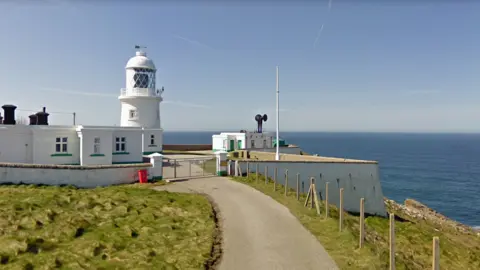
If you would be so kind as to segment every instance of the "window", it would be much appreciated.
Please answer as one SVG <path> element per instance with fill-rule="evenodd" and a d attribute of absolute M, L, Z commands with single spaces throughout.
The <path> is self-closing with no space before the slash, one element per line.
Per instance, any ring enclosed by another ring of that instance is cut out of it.
<path fill-rule="evenodd" d="M 255 141 L 253 140 L 251 140 L 251 148 L 255 148 Z"/>
<path fill-rule="evenodd" d="M 264 139 L 263 144 L 263 148 L 267 148 L 267 140 Z"/>
<path fill-rule="evenodd" d="M 126 150 L 126 138 L 124 137 L 116 137 L 115 144 L 115 151 L 118 152 L 125 152 Z"/>
<path fill-rule="evenodd" d="M 136 88 L 148 88 L 155 89 L 155 71 L 151 69 L 141 68 L 134 68 L 135 73 L 133 74 L 133 78 L 131 87 Z"/>
<path fill-rule="evenodd" d="M 93 150 L 94 154 L 100 154 L 100 139 L 101 138 L 98 137 L 94 138 L 94 148 Z"/>
<path fill-rule="evenodd" d="M 137 118 L 137 111 L 135 110 L 129 110 L 129 118 L 132 119 Z"/>
<path fill-rule="evenodd" d="M 134 83 L 134 88 L 148 88 L 149 86 L 149 78 L 148 74 L 144 73 L 137 73 L 134 75 L 134 79 L 135 85 Z"/>
<path fill-rule="evenodd" d="M 155 145 L 155 135 L 151 135 L 150 138 L 150 145 Z"/>
<path fill-rule="evenodd" d="M 57 153 L 67 153 L 68 151 L 68 138 L 66 137 L 58 137 L 56 138 L 55 151 Z"/>

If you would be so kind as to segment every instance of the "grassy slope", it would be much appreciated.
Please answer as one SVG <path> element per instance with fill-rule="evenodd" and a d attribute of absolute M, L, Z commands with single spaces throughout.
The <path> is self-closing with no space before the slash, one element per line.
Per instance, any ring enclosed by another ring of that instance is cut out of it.
<path fill-rule="evenodd" d="M 0 186 L 0 261 L 2 269 L 24 269 L 59 267 L 70 269 L 202 269 L 210 254 L 213 241 L 214 222 L 212 209 L 207 199 L 201 196 L 189 194 L 178 194 L 154 191 L 150 189 L 125 186 L 91 189 L 79 189 L 64 187 Z"/>
<path fill-rule="evenodd" d="M 367 236 L 365 249 L 358 249 L 359 226 L 358 217 L 345 214 L 345 230 L 340 233 L 338 227 L 338 211 L 334 206 L 330 207 L 330 218 L 324 219 L 325 204 L 321 204 L 321 216 L 317 215 L 315 210 L 303 207 L 305 196 L 301 196 L 300 203 L 295 199 L 295 190 L 290 190 L 289 195 L 285 198 L 283 186 L 277 184 L 277 189 L 274 193 L 272 181 L 266 185 L 263 177 L 257 182 L 253 174 L 250 178 L 244 177 L 235 177 L 234 180 L 247 184 L 270 196 L 287 207 L 299 220 L 302 224 L 316 236 L 341 269 L 388 269 L 388 232 L 389 224 L 388 219 L 377 217 L 367 217 L 366 222 L 366 228 Z M 480 238 L 475 236 L 457 233 L 445 228 L 440 230 L 423 221 L 405 222 L 396 221 L 396 269 L 425 269 L 431 267 L 431 249 L 433 236 L 439 236 L 441 249 L 441 268 L 446 269 L 480 269 Z"/>

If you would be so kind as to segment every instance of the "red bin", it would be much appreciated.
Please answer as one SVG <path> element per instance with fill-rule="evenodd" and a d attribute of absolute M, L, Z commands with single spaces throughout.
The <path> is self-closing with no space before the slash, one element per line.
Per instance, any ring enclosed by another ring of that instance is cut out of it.
<path fill-rule="evenodd" d="M 147 170 L 139 170 L 138 172 L 139 182 L 142 183 L 146 183 L 148 182 L 147 175 Z"/>

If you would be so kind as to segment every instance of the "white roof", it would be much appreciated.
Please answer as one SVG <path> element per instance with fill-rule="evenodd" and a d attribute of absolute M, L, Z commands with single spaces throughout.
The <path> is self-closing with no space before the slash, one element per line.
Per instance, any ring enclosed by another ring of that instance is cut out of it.
<path fill-rule="evenodd" d="M 146 58 L 146 53 L 142 51 L 137 51 L 135 56 L 131 58 L 130 59 L 127 63 L 125 69 L 132 68 L 145 68 L 149 69 L 156 70 L 156 68 L 152 60 L 147 57 Z"/>

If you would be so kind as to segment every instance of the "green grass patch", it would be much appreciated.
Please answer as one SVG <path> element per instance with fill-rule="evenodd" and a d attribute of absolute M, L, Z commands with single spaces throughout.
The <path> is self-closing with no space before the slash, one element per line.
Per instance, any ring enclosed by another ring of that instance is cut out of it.
<path fill-rule="evenodd" d="M 345 213 L 344 231 L 339 232 L 338 217 L 339 211 L 334 205 L 329 208 L 330 217 L 325 219 L 325 207 L 324 202 L 320 202 L 321 215 L 319 217 L 314 209 L 303 206 L 306 196 L 301 194 L 300 201 L 296 201 L 296 191 L 290 188 L 286 197 L 284 193 L 284 186 L 277 184 L 274 192 L 271 179 L 266 185 L 264 176 L 260 176 L 257 183 L 255 173 L 249 177 L 234 177 L 233 180 L 246 184 L 268 195 L 288 208 L 295 217 L 314 235 L 325 248 L 341 269 L 388 269 L 389 247 L 389 219 L 379 217 L 367 217 L 365 223 L 366 239 L 364 248 L 358 249 L 359 237 L 359 217 Z M 480 238 L 474 235 L 459 233 L 447 228 L 439 229 L 425 221 L 411 220 L 395 221 L 396 231 L 396 269 L 424 269 L 431 268 L 432 240 L 434 236 L 440 236 L 440 248 L 441 252 L 440 263 L 442 269 L 480 269 Z"/>
<path fill-rule="evenodd" d="M 212 174 L 216 174 L 216 158 L 213 158 L 213 159 L 205 161 L 204 166 L 205 173 L 206 172 Z"/>
<path fill-rule="evenodd" d="M 172 193 L 152 190 L 152 184 L 121 186 L 91 189 L 78 189 L 70 187 L 6 186 L 0 186 L 0 269 L 51 269 L 55 268 L 72 269 L 203 269 L 210 256 L 213 243 L 215 225 L 213 209 L 207 199 L 201 195 Z"/>

